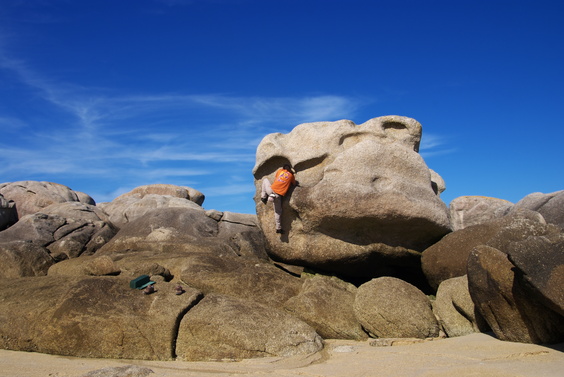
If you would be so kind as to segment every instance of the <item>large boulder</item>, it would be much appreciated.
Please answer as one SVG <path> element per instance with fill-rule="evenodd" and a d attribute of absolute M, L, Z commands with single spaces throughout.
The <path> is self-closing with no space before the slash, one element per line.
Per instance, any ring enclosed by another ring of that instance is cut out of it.
<path fill-rule="evenodd" d="M 0 233 L 0 244 L 15 241 L 28 241 L 48 249 L 55 260 L 60 260 L 77 257 L 81 255 L 91 255 L 112 238 L 116 234 L 116 230 L 110 222 L 104 212 L 100 210 L 95 206 L 78 202 L 63 202 L 44 207 L 40 212 L 25 216 L 12 226 Z"/>
<path fill-rule="evenodd" d="M 95 201 L 89 196 L 83 193 L 75 191 L 66 186 L 59 184 L 50 182 L 28 181 L 20 181 L 0 184 L 0 193 L 8 200 L 15 202 L 18 218 L 22 218 L 23 216 L 35 213 L 52 204 L 68 202 L 79 202 L 90 205 L 96 205 Z"/>
<path fill-rule="evenodd" d="M 479 245 L 490 245 L 494 247 L 499 247 L 507 243 L 524 239 L 532 235 L 538 235 L 560 233 L 559 229 L 553 225 L 547 225 L 541 215 L 536 212 L 528 210 L 513 211 L 506 216 L 494 219 L 453 232 L 449 234 L 423 252 L 421 260 L 422 267 L 428 282 L 431 287 L 436 290 L 442 281 L 466 274 L 467 260 L 473 248 Z"/>
<path fill-rule="evenodd" d="M 351 276 L 371 277 L 392 273 L 398 269 L 419 267 L 420 253 L 450 231 L 448 209 L 439 196 L 441 183 L 433 183 L 433 178 L 438 176 L 429 169 L 418 152 L 422 126 L 414 119 L 398 116 L 387 116 L 372 119 L 360 125 L 347 120 L 301 124 L 287 134 L 269 134 L 258 145 L 255 166 L 253 170 L 257 192 L 255 197 L 258 218 L 267 240 L 272 258 L 292 264 L 304 265 Z M 275 171 L 285 163 L 290 163 L 295 168 L 300 185 L 288 193 L 283 202 L 282 224 L 287 233 L 281 237 L 275 232 L 273 208 L 260 202 L 260 190 L 263 178 L 272 179 Z"/>
<path fill-rule="evenodd" d="M 6 200 L 0 193 L 0 231 L 5 229 L 15 223 L 16 223 L 18 218 L 17 213 L 15 206 L 15 202 L 11 200 Z"/>
<path fill-rule="evenodd" d="M 564 341 L 564 317 L 545 305 L 545 301 L 539 299 L 538 295 L 531 294 L 531 289 L 522 278 L 506 253 L 496 248 L 484 245 L 474 248 L 468 259 L 468 274 L 469 290 L 473 301 L 481 314 L 498 338 L 503 340 L 527 343 L 557 343 Z M 562 281 L 561 272 L 558 280 Z"/>
<path fill-rule="evenodd" d="M 451 201 L 449 206 L 451 222 L 453 231 L 460 230 L 472 225 L 477 225 L 492 219 L 503 217 L 513 208 L 514 204 L 506 200 L 488 197 L 478 196 L 463 196 L 458 197 Z"/>
<path fill-rule="evenodd" d="M 316 275 L 310 278 L 305 279 L 299 294 L 289 299 L 284 305 L 284 309 L 298 317 L 313 327 L 319 335 L 326 339 L 344 339 L 365 340 L 368 336 L 363 330 L 354 313 L 353 307 L 357 288 L 353 285 L 334 277 Z"/>
<path fill-rule="evenodd" d="M 0 278 L 6 278 L 10 279 L 19 277 L 34 276 L 42 276 L 47 275 L 49 268 L 56 263 L 50 254 L 48 249 L 35 243 L 23 241 L 0 242 Z"/>
<path fill-rule="evenodd" d="M 300 278 L 292 275 L 265 261 L 242 258 L 235 255 L 216 255 L 209 253 L 191 253 L 176 262 L 175 268 L 181 270 L 176 276 L 184 283 L 200 290 L 206 294 L 214 293 L 228 296 L 244 298 L 269 306 L 279 308 L 289 299 L 299 293 L 302 282 Z M 165 261 L 161 261 L 161 265 L 168 266 Z"/>
<path fill-rule="evenodd" d="M 374 337 L 391 338 L 425 338 L 439 336 L 439 326 L 433 313 L 430 301 L 426 295 L 414 286 L 402 280 L 391 277 L 380 277 L 372 280 L 360 286 L 355 297 L 354 306 L 355 315 L 365 330 Z"/>
<path fill-rule="evenodd" d="M 164 184 L 154 184 L 139 187 L 114 199 L 112 202 L 104 203 L 100 203 L 98 206 L 108 213 L 112 222 L 115 225 L 120 228 L 127 223 L 143 216 L 150 211 L 159 208 L 189 208 L 203 210 L 201 206 L 204 201 L 204 196 L 201 192 L 189 187 Z"/>
<path fill-rule="evenodd" d="M 564 316 L 564 232 L 559 234 L 554 234 L 548 237 L 541 236 L 529 238 L 520 242 L 514 242 L 508 245 L 507 250 L 509 259 L 516 268 L 518 274 L 529 294 L 535 297 L 547 307 Z"/>
<path fill-rule="evenodd" d="M 539 193 L 533 193 L 526 196 L 515 204 L 515 209 L 529 209 L 540 213 L 548 223 L 557 225 L 564 229 L 564 190 L 559 191 L 547 194 Z"/>
<path fill-rule="evenodd" d="M 237 223 L 229 226 L 223 224 L 229 221 L 222 220 L 225 215 L 219 220 L 208 216 L 202 208 L 176 207 L 169 207 L 150 210 L 145 215 L 125 224 L 114 237 L 99 250 L 98 254 L 123 253 L 127 252 L 148 251 L 155 253 L 177 253 L 181 252 L 188 253 L 208 252 L 213 254 L 252 255 L 257 257 L 266 258 L 265 244 L 260 229 L 251 221 Z M 231 218 L 237 218 L 234 214 Z"/>
<path fill-rule="evenodd" d="M 487 332 L 489 328 L 487 324 L 476 309 L 469 292 L 468 285 L 468 279 L 465 274 L 464 276 L 454 278 L 443 281 L 439 286 L 433 306 L 433 310 L 443 330 L 448 337 L 462 336 L 477 332 Z"/>
<path fill-rule="evenodd" d="M 186 314 L 180 323 L 179 334 L 176 344 L 176 352 L 178 359 L 190 361 L 199 360 L 232 360 L 270 356 L 284 356 L 305 355 L 317 352 L 323 348 L 322 338 L 310 326 L 284 311 L 276 309 L 245 299 L 212 294 L 208 295 Z"/>
<path fill-rule="evenodd" d="M 198 290 L 187 288 L 183 295 L 175 295 L 172 285 L 162 282 L 157 284 L 157 292 L 150 295 L 129 287 L 129 279 L 117 277 L 46 277 L 3 279 L 0 294 L 0 347 L 4 349 L 83 357 L 170 360 L 175 357 L 175 345 L 178 333 L 178 320 L 202 297 Z"/>

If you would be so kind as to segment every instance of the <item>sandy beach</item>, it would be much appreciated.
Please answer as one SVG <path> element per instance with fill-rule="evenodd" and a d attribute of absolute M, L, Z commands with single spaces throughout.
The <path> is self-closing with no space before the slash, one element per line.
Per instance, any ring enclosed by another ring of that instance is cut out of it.
<path fill-rule="evenodd" d="M 209 362 L 154 361 L 74 358 L 35 353 L 0 350 L 0 377 L 78 377 L 103 368 L 136 365 L 151 369 L 155 373 L 149 375 L 172 377 L 191 376 L 274 376 L 295 377 L 300 376 L 315 377 L 394 376 L 403 377 L 454 376 L 459 377 L 482 376 L 505 377 L 526 376 L 561 377 L 564 372 L 564 344 L 545 346 L 500 341 L 487 334 L 474 334 L 463 337 L 433 340 L 419 343 L 401 342 L 392 346 L 371 346 L 374 340 L 359 342 L 340 340 L 328 340 L 322 352 L 307 356 L 285 358 L 275 357 L 239 361 Z"/>

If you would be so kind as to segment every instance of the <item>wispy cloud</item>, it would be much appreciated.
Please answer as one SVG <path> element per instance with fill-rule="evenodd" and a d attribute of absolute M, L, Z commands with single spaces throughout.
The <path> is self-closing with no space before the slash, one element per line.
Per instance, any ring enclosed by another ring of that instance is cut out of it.
<path fill-rule="evenodd" d="M 456 148 L 451 147 L 449 138 L 445 136 L 441 135 L 433 134 L 424 134 L 421 141 L 420 148 L 420 153 L 422 157 L 427 158 L 442 155 L 449 154 L 455 152 Z"/>
<path fill-rule="evenodd" d="M 184 185 L 191 183 L 207 195 L 252 196 L 254 192 L 251 173 L 257 145 L 266 134 L 274 132 L 288 132 L 299 123 L 313 121 L 352 118 L 363 102 L 359 99 L 330 95 L 279 98 L 241 97 L 218 94 L 193 95 L 161 93 L 138 95 L 121 94 L 109 88 L 85 88 L 78 85 L 63 83 L 41 76 L 22 61 L 9 58 L 0 50 L 0 68 L 44 101 L 47 113 L 52 110 L 51 124 L 64 114 L 64 120 L 57 126 L 44 130 L 29 119 L 20 119 L 0 114 L 0 124 L 8 124 L 19 133 L 19 139 L 10 144 L 0 141 L 0 174 L 9 180 L 34 179 L 29 176 L 52 180 L 83 176 L 100 181 L 110 181 L 121 189 L 103 190 L 97 189 L 98 200 L 108 200 L 139 185 L 160 182 Z M 207 178 L 214 175 L 226 178 Z"/>

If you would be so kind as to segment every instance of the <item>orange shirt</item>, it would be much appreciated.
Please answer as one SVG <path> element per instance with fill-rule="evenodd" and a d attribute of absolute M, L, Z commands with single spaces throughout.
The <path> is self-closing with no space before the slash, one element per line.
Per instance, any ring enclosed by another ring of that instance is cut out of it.
<path fill-rule="evenodd" d="M 286 194 L 290 187 L 290 185 L 295 184 L 295 178 L 293 174 L 289 171 L 282 168 L 277 170 L 274 182 L 271 186 L 272 191 L 277 194 L 283 196 Z"/>

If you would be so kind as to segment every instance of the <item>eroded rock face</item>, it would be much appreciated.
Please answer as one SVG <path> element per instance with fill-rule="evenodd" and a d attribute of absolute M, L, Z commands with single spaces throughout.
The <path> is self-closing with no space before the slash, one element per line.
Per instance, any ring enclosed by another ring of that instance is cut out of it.
<path fill-rule="evenodd" d="M 470 294 L 476 307 L 499 339 L 527 343 L 558 343 L 564 339 L 564 317 L 546 305 L 546 300 L 527 284 L 523 280 L 506 252 L 490 246 L 480 245 L 473 249 L 468 259 L 468 278 Z"/>
<path fill-rule="evenodd" d="M 48 249 L 40 245 L 31 242 L 23 241 L 0 242 L 0 278 L 5 278 L 9 279 L 27 276 L 42 276 L 47 275 L 49 268 L 56 262 L 51 256 Z"/>
<path fill-rule="evenodd" d="M 94 206 L 77 202 L 65 202 L 53 204 L 44 208 L 39 212 L 25 216 L 12 226 L 0 233 L 0 244 L 16 241 L 26 241 L 48 249 L 52 257 L 56 260 L 62 260 L 68 258 L 74 258 L 84 254 L 89 255 L 95 252 L 115 235 L 116 231 L 103 212 Z"/>
<path fill-rule="evenodd" d="M 376 337 L 387 338 L 395 337 L 416 338 L 436 337 L 439 332 L 439 327 L 432 310 L 430 301 L 425 294 L 415 287 L 402 280 L 391 277 L 380 277 L 372 280 L 360 286 L 355 297 L 354 306 L 355 315 L 365 330 L 370 334 Z"/>
<path fill-rule="evenodd" d="M 283 356 L 306 355 L 323 349 L 322 338 L 307 324 L 281 310 L 276 309 L 243 299 L 219 295 L 207 295 L 200 303 L 186 314 L 180 323 L 179 334 L 176 349 L 178 359 L 190 361 L 195 360 L 213 360 L 249 358 L 271 356 Z"/>
<path fill-rule="evenodd" d="M 523 209 L 529 209 L 540 213 L 548 223 L 556 225 L 564 229 L 564 190 L 559 191 L 547 194 L 539 193 L 533 193 L 526 196 L 514 205 L 516 210 Z"/>
<path fill-rule="evenodd" d="M 157 283 L 157 293 L 145 296 L 142 291 L 129 288 L 129 279 L 117 277 L 59 277 L 47 276 L 4 280 L 0 294 L 0 348 L 83 357 L 171 360 L 175 355 L 175 343 L 178 333 L 178 319 L 202 297 L 196 289 L 186 288 L 184 295 L 176 296 L 172 285 L 163 282 Z M 12 298 L 19 297 L 19 301 Z"/>
<path fill-rule="evenodd" d="M 79 202 L 90 205 L 95 205 L 95 201 L 88 195 L 80 192 L 75 191 L 66 186 L 59 184 L 50 182 L 28 181 L 20 181 L 0 184 L 0 192 L 5 199 L 14 201 L 19 219 L 26 215 L 35 213 L 52 204 L 68 202 Z"/>
<path fill-rule="evenodd" d="M 436 299 L 433 303 L 433 310 L 438 319 L 441 326 L 448 337 L 462 336 L 477 332 L 485 332 L 490 329 L 482 317 L 476 309 L 469 292 L 468 285 L 468 277 L 465 275 L 443 281 L 440 285 L 436 295 Z"/>
<path fill-rule="evenodd" d="M 529 210 L 513 211 L 504 217 L 494 219 L 450 233 L 438 242 L 424 251 L 421 260 L 422 267 L 430 286 L 436 290 L 442 281 L 452 278 L 465 275 L 468 257 L 474 247 L 481 245 L 488 245 L 499 248 L 511 242 L 522 240 L 530 236 L 554 234 L 560 233 L 559 228 L 553 225 L 547 224 L 539 213 Z"/>
<path fill-rule="evenodd" d="M 422 126 L 413 119 L 396 116 L 373 118 L 360 126 L 348 120 L 302 124 L 296 127 L 288 134 L 270 134 L 263 139 L 257 150 L 256 164 L 253 170 L 256 188 L 257 214 L 273 257 L 288 263 L 310 266 L 353 276 L 377 276 L 397 267 L 416 267 L 419 262 L 420 252 L 451 230 L 447 208 L 438 195 L 443 188 L 443 182 L 433 182 L 431 172 L 418 152 Z M 272 206 L 260 203 L 260 189 L 263 178 L 267 177 L 272 181 L 274 172 L 285 163 L 291 163 L 297 172 L 296 177 L 300 184 L 284 198 L 282 222 L 287 234 L 281 237 L 275 231 Z"/>
<path fill-rule="evenodd" d="M 518 273 L 529 293 L 543 303 L 549 308 L 564 317 L 564 267 L 564 232 L 562 233 L 549 235 L 548 237 L 544 236 L 531 237 L 520 242 L 516 242 L 512 243 L 507 246 L 507 251 L 510 260 L 516 267 Z"/>
<path fill-rule="evenodd" d="M 353 306 L 357 287 L 334 277 L 320 276 L 315 276 L 305 280 L 299 294 L 289 299 L 284 305 L 284 309 L 298 317 L 313 327 L 319 335 L 326 339 L 344 339 L 365 340 L 368 336 L 363 330 L 354 313 Z"/>
<path fill-rule="evenodd" d="M 159 208 L 189 208 L 202 210 L 201 205 L 203 204 L 205 197 L 201 192 L 189 187 L 164 184 L 154 184 L 152 185 L 140 186 L 129 192 L 118 197 L 111 202 L 107 203 L 100 203 L 98 206 L 108 213 L 113 224 L 120 228 L 124 225 L 138 218 L 143 216 L 150 211 Z"/>
<path fill-rule="evenodd" d="M 0 193 L 0 231 L 5 229 L 10 226 L 16 222 L 18 218 L 17 213 L 15 206 L 15 202 L 10 200 L 6 200 Z"/>
<path fill-rule="evenodd" d="M 478 196 L 463 196 L 453 199 L 449 206 L 453 231 L 463 229 L 469 226 L 480 224 L 493 219 L 503 217 L 513 208 L 514 204 L 506 200 L 488 197 Z"/>
<path fill-rule="evenodd" d="M 219 221 L 207 215 L 201 207 L 196 208 L 178 207 L 168 207 L 148 211 L 145 215 L 125 224 L 114 237 L 99 250 L 98 254 L 107 254 L 137 251 L 150 251 L 157 254 L 164 253 L 189 253 L 208 252 L 213 254 L 250 255 L 266 259 L 264 240 L 259 228 L 251 221 L 243 221 L 236 223 L 230 223 L 222 218 L 237 218 L 237 216 L 223 215 Z M 242 218 L 248 220 L 247 216 Z"/>

